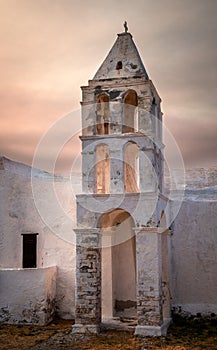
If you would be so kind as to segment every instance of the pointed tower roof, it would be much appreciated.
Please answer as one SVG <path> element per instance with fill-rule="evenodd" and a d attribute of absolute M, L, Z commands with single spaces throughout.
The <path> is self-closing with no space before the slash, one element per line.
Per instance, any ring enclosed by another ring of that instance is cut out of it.
<path fill-rule="evenodd" d="M 132 77 L 149 79 L 146 71 L 135 44 L 130 33 L 127 32 L 127 27 L 125 27 L 125 32 L 118 34 L 118 37 L 106 58 L 96 73 L 93 79 L 96 80 L 102 80 L 114 78 L 114 79 L 123 78 L 128 78 Z"/>

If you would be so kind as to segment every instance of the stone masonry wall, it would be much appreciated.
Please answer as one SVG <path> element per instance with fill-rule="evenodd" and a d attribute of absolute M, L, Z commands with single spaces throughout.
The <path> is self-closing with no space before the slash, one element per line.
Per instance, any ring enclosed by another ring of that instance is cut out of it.
<path fill-rule="evenodd" d="M 77 240 L 76 257 L 76 305 L 75 324 L 81 324 L 89 328 L 92 327 L 96 327 L 96 331 L 101 322 L 101 248 L 100 244 L 101 240 L 99 229 L 76 229 Z"/>

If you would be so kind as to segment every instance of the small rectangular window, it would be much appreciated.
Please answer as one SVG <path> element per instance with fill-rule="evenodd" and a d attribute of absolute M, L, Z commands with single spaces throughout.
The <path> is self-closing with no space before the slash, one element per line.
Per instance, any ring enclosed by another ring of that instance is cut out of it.
<path fill-rule="evenodd" d="M 23 238 L 23 268 L 36 268 L 37 266 L 37 235 L 39 234 L 22 234 Z"/>

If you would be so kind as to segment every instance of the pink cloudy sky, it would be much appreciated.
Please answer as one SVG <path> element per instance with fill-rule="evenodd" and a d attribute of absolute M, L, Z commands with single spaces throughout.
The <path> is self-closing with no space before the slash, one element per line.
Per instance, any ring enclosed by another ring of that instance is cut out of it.
<path fill-rule="evenodd" d="M 91 0 L 87 1 L 73 0 L 0 0 L 0 34 L 1 40 L 0 63 L 0 112 L 1 123 L 0 134 L 0 153 L 11 159 L 31 164 L 36 146 L 44 133 L 60 118 L 71 111 L 79 109 L 81 97 L 80 86 L 87 84 L 88 79 L 92 78 L 116 39 L 116 34 L 122 32 L 124 19 L 128 21 L 129 30 L 132 34 L 145 66 L 161 97 L 165 124 L 175 138 L 181 150 L 186 167 L 205 167 L 217 165 L 216 151 L 217 147 L 217 22 L 217 0 L 138 0 L 134 1 L 124 0 L 117 1 Z M 80 152 L 77 140 L 74 144 L 66 146 L 58 165 L 58 171 L 65 171 L 69 169 L 73 157 Z M 75 128 L 79 129 L 79 121 L 75 120 Z M 50 158 L 45 153 L 44 158 Z"/>

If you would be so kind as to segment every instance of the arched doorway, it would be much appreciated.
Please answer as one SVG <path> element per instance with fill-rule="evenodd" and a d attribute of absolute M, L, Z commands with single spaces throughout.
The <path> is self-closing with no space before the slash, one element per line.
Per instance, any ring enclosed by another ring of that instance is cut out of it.
<path fill-rule="evenodd" d="M 116 209 L 102 215 L 97 226 L 102 229 L 102 311 L 103 320 L 114 318 L 112 317 L 127 317 L 127 318 L 136 316 L 136 252 L 134 230 L 134 221 L 130 214 L 124 210 L 120 209 Z"/>

